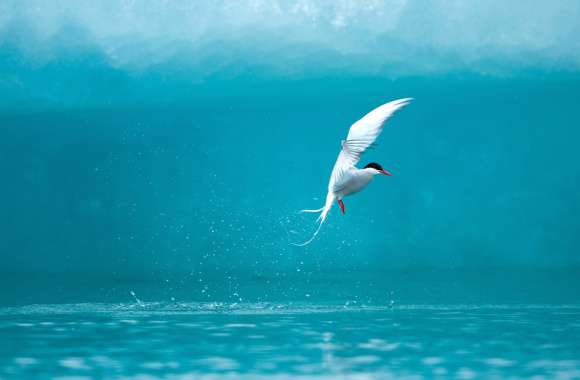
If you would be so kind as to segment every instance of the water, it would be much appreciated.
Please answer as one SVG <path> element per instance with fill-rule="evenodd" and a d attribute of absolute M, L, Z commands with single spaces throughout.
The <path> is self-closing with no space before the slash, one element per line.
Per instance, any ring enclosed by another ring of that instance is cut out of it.
<path fill-rule="evenodd" d="M 147 378 L 158 376 L 174 379 L 264 379 L 268 378 L 331 379 L 337 378 L 372 379 L 417 378 L 548 378 L 571 379 L 580 377 L 580 306 L 520 306 L 483 305 L 370 307 L 339 305 L 324 305 L 184 303 L 150 304 L 67 304 L 4 308 L 0 310 L 0 331 L 2 338 L 0 349 L 1 376 L 7 378 L 104 377 Z"/>
<path fill-rule="evenodd" d="M 9 378 L 297 378 L 579 378 L 580 236 L 580 111 L 580 2 L 573 0 L 510 2 L 491 0 L 483 2 L 383 0 L 145 0 L 141 1 L 1 0 L 0 13 L 0 379 Z M 415 99 L 389 121 L 375 148 L 364 154 L 361 165 L 376 161 L 395 175 L 376 179 L 365 191 L 345 199 L 346 216 L 335 205 L 316 240 L 302 249 L 289 243 L 309 237 L 314 225 L 311 215 L 297 215 L 296 210 L 322 207 L 331 168 L 350 125 L 376 106 L 405 96 Z"/>

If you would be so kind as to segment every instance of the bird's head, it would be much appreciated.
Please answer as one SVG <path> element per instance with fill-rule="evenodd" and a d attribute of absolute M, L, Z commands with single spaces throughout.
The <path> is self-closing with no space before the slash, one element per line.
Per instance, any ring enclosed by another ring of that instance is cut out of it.
<path fill-rule="evenodd" d="M 383 168 L 380 164 L 372 162 L 372 163 L 367 164 L 364 168 L 364 169 L 368 169 L 373 170 L 373 174 L 383 174 L 388 176 L 392 176 L 392 174 Z"/>

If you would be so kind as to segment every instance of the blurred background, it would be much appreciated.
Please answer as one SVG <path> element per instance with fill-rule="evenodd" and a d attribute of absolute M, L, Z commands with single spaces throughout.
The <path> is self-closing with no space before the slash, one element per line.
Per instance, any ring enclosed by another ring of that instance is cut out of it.
<path fill-rule="evenodd" d="M 577 302 L 580 288 L 580 165 L 580 112 L 580 3 L 571 0 L 548 3 L 539 1 L 467 3 L 460 1 L 196 1 L 4 1 L 0 8 L 0 304 L 50 302 L 111 302 L 131 299 L 130 291 L 147 300 L 259 301 L 280 300 L 352 300 L 369 303 L 409 302 Z M 345 200 L 347 216 L 334 209 L 316 241 L 305 248 L 290 246 L 289 231 L 308 229 L 310 221 L 297 217 L 296 210 L 322 206 L 330 171 L 350 125 L 376 106 L 402 96 L 416 99 L 389 122 L 376 148 L 364 156 L 361 164 L 378 161 L 395 176 L 377 179 L 363 194 Z"/>

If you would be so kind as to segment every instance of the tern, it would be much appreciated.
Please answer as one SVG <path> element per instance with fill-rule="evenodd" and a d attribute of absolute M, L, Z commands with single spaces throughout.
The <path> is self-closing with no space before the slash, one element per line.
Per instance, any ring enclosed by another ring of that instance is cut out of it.
<path fill-rule="evenodd" d="M 342 147 L 330 176 L 325 204 L 322 208 L 313 210 L 308 209 L 299 211 L 303 213 L 321 213 L 317 219 L 318 227 L 310 239 L 302 243 L 291 243 L 298 246 L 304 246 L 312 242 L 318 234 L 335 200 L 337 201 L 343 214 L 345 214 L 345 207 L 343 198 L 361 191 L 371 182 L 375 175 L 381 174 L 391 176 L 392 174 L 377 163 L 371 162 L 361 169 L 356 166 L 365 150 L 372 146 L 380 135 L 387 120 L 398 110 L 410 103 L 413 98 L 405 98 L 392 101 L 377 107 L 351 126 L 346 139 L 342 141 Z"/>

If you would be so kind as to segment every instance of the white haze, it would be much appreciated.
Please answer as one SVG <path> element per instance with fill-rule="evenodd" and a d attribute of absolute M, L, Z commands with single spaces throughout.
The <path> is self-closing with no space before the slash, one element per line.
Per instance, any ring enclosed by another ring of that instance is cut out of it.
<path fill-rule="evenodd" d="M 194 68 L 203 76 L 227 66 L 242 70 L 247 67 L 263 67 L 279 73 L 300 75 L 313 71 L 349 69 L 353 72 L 416 75 L 460 70 L 488 74 L 507 75 L 529 69 L 573 71 L 580 69 L 580 2 L 576 0 L 542 1 L 453 0 L 443 1 L 371 0 L 297 1 L 235 0 L 208 1 L 136 0 L 97 1 L 88 0 L 1 0 L 0 5 L 0 48 L 8 46 L 15 49 L 26 59 L 38 65 L 57 60 L 63 54 L 82 54 L 87 51 L 98 52 L 111 67 L 123 70 L 150 70 L 159 65 L 176 64 L 183 69 Z"/>

